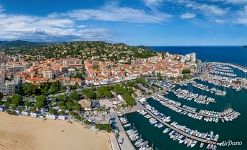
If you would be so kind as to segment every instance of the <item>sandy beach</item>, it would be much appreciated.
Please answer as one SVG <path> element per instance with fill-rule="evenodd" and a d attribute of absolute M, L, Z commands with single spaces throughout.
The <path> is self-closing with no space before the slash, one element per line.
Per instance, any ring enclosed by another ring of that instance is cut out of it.
<path fill-rule="evenodd" d="M 30 117 L 16 116 L 9 115 L 5 113 L 0 113 L 0 150 L 83 150 L 110 150 L 111 148 L 109 141 L 109 134 L 99 133 L 96 132 L 92 129 L 86 129 L 81 125 L 77 123 L 70 124 L 65 121 L 53 120 L 46 120 L 31 118 Z"/>

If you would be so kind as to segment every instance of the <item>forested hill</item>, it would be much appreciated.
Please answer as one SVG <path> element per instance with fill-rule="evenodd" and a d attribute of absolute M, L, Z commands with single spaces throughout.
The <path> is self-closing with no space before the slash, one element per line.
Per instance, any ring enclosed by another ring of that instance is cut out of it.
<path fill-rule="evenodd" d="M 105 60 L 110 60 L 115 61 L 124 60 L 132 58 L 145 58 L 156 55 L 157 53 L 150 50 L 144 47 L 129 46 L 125 44 L 121 43 L 114 44 L 112 43 L 108 43 L 100 41 L 78 41 L 74 42 L 52 43 L 39 43 L 20 41 L 16 41 L 14 42 L 5 44 L 3 42 L 0 47 L 5 50 L 6 53 L 11 54 L 24 54 L 34 56 L 43 56 L 46 58 L 65 58 L 72 57 L 84 59 L 88 59 Z"/>
<path fill-rule="evenodd" d="M 18 40 L 14 41 L 0 41 L 0 50 L 18 50 L 31 49 L 31 48 L 43 46 L 48 44 L 50 43 L 36 42 L 31 42 L 25 41 Z"/>

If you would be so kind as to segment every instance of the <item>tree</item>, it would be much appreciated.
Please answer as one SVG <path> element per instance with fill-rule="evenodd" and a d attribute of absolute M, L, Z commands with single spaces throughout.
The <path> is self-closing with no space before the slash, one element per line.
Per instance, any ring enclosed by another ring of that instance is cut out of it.
<path fill-rule="evenodd" d="M 15 108 L 19 106 L 22 99 L 22 97 L 20 95 L 16 94 L 14 94 L 11 98 L 11 107 Z"/>
<path fill-rule="evenodd" d="M 57 114 L 57 111 L 55 109 L 51 108 L 49 109 L 49 113 L 53 115 Z"/>
<path fill-rule="evenodd" d="M 91 99 L 95 99 L 96 97 L 96 95 L 93 89 L 92 88 L 88 88 L 83 90 L 83 93 L 87 98 Z"/>
<path fill-rule="evenodd" d="M 23 91 L 25 95 L 30 95 L 34 94 L 35 90 L 36 90 L 36 86 L 30 83 L 25 83 L 23 86 Z"/>
<path fill-rule="evenodd" d="M 134 106 L 136 104 L 135 100 L 131 95 L 131 93 L 126 93 L 122 95 L 123 99 L 125 100 L 126 104 L 130 106 Z"/>
<path fill-rule="evenodd" d="M 66 99 L 66 95 L 64 94 L 57 96 L 57 100 L 60 101 L 65 101 Z"/>
<path fill-rule="evenodd" d="M 65 115 L 65 111 L 59 111 L 58 114 L 61 115 Z"/>
<path fill-rule="evenodd" d="M 126 87 L 124 87 L 120 85 L 116 85 L 113 87 L 113 91 L 118 94 L 122 95 L 123 99 L 125 100 L 126 104 L 130 106 L 134 106 L 136 103 L 135 104 L 135 100 L 132 96 L 131 93 L 132 93 L 131 89 L 130 89 Z"/>
<path fill-rule="evenodd" d="M 31 104 L 27 99 L 24 103 L 24 104 L 27 108 L 31 106 Z"/>
<path fill-rule="evenodd" d="M 80 111 L 81 109 L 81 105 L 78 103 L 74 103 L 74 110 L 76 111 Z"/>
<path fill-rule="evenodd" d="M 74 77 L 82 79 L 83 78 L 83 74 L 79 72 L 76 72 L 75 76 Z"/>
<path fill-rule="evenodd" d="M 77 100 L 76 101 L 80 100 L 80 94 L 79 96 L 78 92 L 74 91 L 70 94 L 70 98 L 73 100 Z"/>
<path fill-rule="evenodd" d="M 36 108 L 35 107 L 31 107 L 30 110 L 30 111 L 34 113 L 35 111 L 36 113 Z"/>
<path fill-rule="evenodd" d="M 46 98 L 44 95 L 39 95 L 41 96 L 37 96 L 36 99 L 36 107 L 39 109 L 44 107 Z"/>
<path fill-rule="evenodd" d="M 113 88 L 113 91 L 118 94 L 122 95 L 124 93 L 125 89 L 124 87 L 118 84 L 117 86 L 116 84 Z"/>
<path fill-rule="evenodd" d="M 187 68 L 188 69 L 183 69 L 182 72 L 182 74 L 190 74 L 191 72 L 191 70 Z"/>
<path fill-rule="evenodd" d="M 65 101 L 60 101 L 56 104 L 58 105 L 59 109 L 64 110 L 68 109 L 67 108 L 64 102 Z"/>
<path fill-rule="evenodd" d="M 71 101 L 70 101 L 66 103 L 67 108 L 70 110 L 74 110 L 74 106 L 75 106 L 73 102 Z"/>
<path fill-rule="evenodd" d="M 107 98 L 112 97 L 111 88 L 108 86 L 103 86 L 99 87 L 96 91 L 96 97 L 99 99 L 109 97 Z"/>
<path fill-rule="evenodd" d="M 157 73 L 158 80 L 162 80 L 163 78 L 160 72 Z"/>
<path fill-rule="evenodd" d="M 5 101 L 4 104 L 8 109 L 9 105 L 10 107 L 11 101 L 7 100 L 9 101 Z"/>
<path fill-rule="evenodd" d="M 51 85 L 48 91 L 49 94 L 53 94 L 58 92 L 59 91 L 61 86 L 60 83 L 61 82 L 54 82 L 52 83 L 51 84 Z"/>
<path fill-rule="evenodd" d="M 100 130 L 104 130 L 108 132 L 112 132 L 110 131 L 112 130 L 110 124 L 96 124 L 96 126 L 95 127 Z"/>
<path fill-rule="evenodd" d="M 3 93 L 0 92 L 0 100 L 2 100 L 4 96 Z"/>

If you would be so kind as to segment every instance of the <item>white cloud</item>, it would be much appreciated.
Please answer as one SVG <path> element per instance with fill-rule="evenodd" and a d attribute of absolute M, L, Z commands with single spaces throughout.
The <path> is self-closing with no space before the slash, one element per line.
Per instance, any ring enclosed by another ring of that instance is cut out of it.
<path fill-rule="evenodd" d="M 14 40 L 18 39 L 36 41 L 56 41 L 79 40 L 104 40 L 109 38 L 110 34 L 109 30 L 102 28 L 95 28 L 89 27 L 82 25 L 76 25 L 75 21 L 71 19 L 61 18 L 40 17 L 20 15 L 13 15 L 4 13 L 0 15 L 0 25 L 1 29 L 0 36 L 0 40 Z"/>
<path fill-rule="evenodd" d="M 156 7 L 160 7 L 161 5 L 164 1 L 165 0 L 143 0 L 144 4 L 152 9 L 152 8 Z"/>
<path fill-rule="evenodd" d="M 216 2 L 223 2 L 229 4 L 237 4 L 235 5 L 243 4 L 247 4 L 247 0 L 213 0 Z"/>
<path fill-rule="evenodd" d="M 242 10 L 238 11 L 236 17 L 235 16 L 236 20 L 235 18 L 234 23 L 239 24 L 246 25 L 247 27 L 247 5 L 245 5 Z"/>
<path fill-rule="evenodd" d="M 110 4 L 104 6 L 104 7 L 97 9 L 80 9 L 71 11 L 66 13 L 58 14 L 55 13 L 50 15 L 50 17 L 56 17 L 60 16 L 67 17 L 78 20 L 91 20 L 110 21 L 128 22 L 133 23 L 158 23 L 166 21 L 170 16 L 171 15 L 165 13 L 159 12 L 149 12 L 139 9 L 135 9 L 128 7 L 120 7 L 117 5 L 112 3 Z"/>
<path fill-rule="evenodd" d="M 61 19 L 47 18 L 43 18 L 45 19 L 40 19 L 36 22 L 34 23 L 41 26 L 45 25 L 45 26 L 49 25 L 47 26 L 62 27 L 70 27 L 68 26 L 72 27 L 74 23 L 74 21 L 70 19 Z"/>
<path fill-rule="evenodd" d="M 179 16 L 181 17 L 179 18 L 184 19 L 191 19 L 196 17 L 198 15 L 191 13 L 185 13 Z"/>
<path fill-rule="evenodd" d="M 225 21 L 229 19 L 227 17 L 231 16 L 232 11 L 229 7 L 217 4 L 217 3 L 214 2 L 225 1 L 227 0 L 202 0 L 198 1 L 194 0 L 195 1 L 189 0 L 175 0 L 177 1 L 171 0 L 167 0 L 167 2 L 169 2 L 181 9 L 182 7 L 182 11 L 188 11 L 191 13 L 189 14 L 185 14 L 187 13 L 180 15 L 181 20 L 182 19 L 189 19 L 199 16 L 200 19 L 204 19 L 211 22 L 217 23 L 221 23 L 227 22 Z"/>
<path fill-rule="evenodd" d="M 40 40 L 45 41 L 50 40 L 52 41 L 59 40 L 108 40 L 111 36 L 110 32 L 107 28 L 90 27 L 83 25 L 81 21 L 88 20 L 113 21 L 136 23 L 158 23 L 166 21 L 171 15 L 157 11 L 147 10 L 136 9 L 128 7 L 121 7 L 116 3 L 109 3 L 98 9 L 83 9 L 73 10 L 68 12 L 62 13 L 55 13 L 49 14 L 45 17 L 41 17 L 24 15 L 17 15 L 9 14 L 5 12 L 3 7 L 0 4 L 0 25 L 1 29 L 0 36 L 0 40 L 13 40 L 17 39 L 32 40 Z M 156 2 L 153 1 L 152 6 Z M 149 4 L 151 5 L 151 1 L 150 0 Z"/>
<path fill-rule="evenodd" d="M 208 16 L 212 15 L 217 16 L 222 16 L 228 13 L 229 12 L 225 9 L 218 7 L 220 6 L 214 5 L 204 4 L 193 2 L 191 2 L 187 1 L 186 3 L 185 1 L 185 6 L 192 9 L 193 10 L 195 10 L 199 12 L 199 13 L 203 13 L 203 15 Z"/>
<path fill-rule="evenodd" d="M 120 7 L 115 3 L 110 3 L 98 9 L 82 9 L 74 10 L 64 13 L 55 13 L 51 14 L 46 17 L 41 17 L 22 15 L 16 15 L 8 14 L 4 12 L 0 13 L 0 23 L 1 29 L 0 36 L 0 40 L 4 39 L 11 40 L 17 39 L 38 40 L 56 40 L 65 39 L 72 40 L 76 39 L 77 40 L 81 39 L 86 40 L 86 39 L 91 40 L 109 39 L 110 35 L 110 31 L 104 28 L 97 28 L 89 27 L 85 26 L 78 22 L 85 20 L 90 20 L 113 21 L 125 22 L 138 23 L 158 23 L 166 21 L 170 16 L 170 15 L 160 12 L 146 11 L 139 9 L 135 9 L 128 7 Z M 4 11 L 1 6 L 0 10 Z"/>

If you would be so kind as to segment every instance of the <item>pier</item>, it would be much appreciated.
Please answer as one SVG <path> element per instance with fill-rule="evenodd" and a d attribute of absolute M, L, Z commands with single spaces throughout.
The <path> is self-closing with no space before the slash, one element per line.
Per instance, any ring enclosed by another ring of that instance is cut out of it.
<path fill-rule="evenodd" d="M 207 64 L 216 64 L 227 65 L 232 67 L 243 71 L 243 72 L 247 72 L 247 68 L 243 66 L 241 66 L 237 64 L 226 63 L 220 62 L 207 62 Z"/>
<path fill-rule="evenodd" d="M 116 119 L 117 126 L 119 127 L 119 135 L 124 139 L 123 142 L 123 143 L 120 147 L 120 149 L 126 150 L 124 149 L 131 150 L 135 150 L 135 148 L 128 137 L 119 119 L 117 115 L 115 113 L 114 116 Z"/>
<path fill-rule="evenodd" d="M 234 111 L 233 111 L 230 113 L 224 116 L 211 116 L 204 114 L 202 114 L 198 112 L 187 109 L 186 108 L 175 105 L 174 104 L 169 102 L 169 101 L 159 98 L 159 101 L 160 100 L 164 102 L 169 104 L 170 105 L 171 105 L 177 108 L 190 113 L 199 115 L 205 117 L 212 118 L 225 119 L 223 118 L 231 115 L 232 115 Z M 154 98 L 156 101 L 158 98 Z"/>
<path fill-rule="evenodd" d="M 198 137 L 191 135 L 183 131 L 178 129 L 167 123 L 162 120 L 156 116 L 151 112 L 145 108 L 142 104 L 140 104 L 145 111 L 154 118 L 163 124 L 175 131 L 185 136 L 194 140 L 195 140 L 205 143 L 210 144 L 214 144 L 214 145 L 218 143 L 214 141 L 211 141 Z"/>

